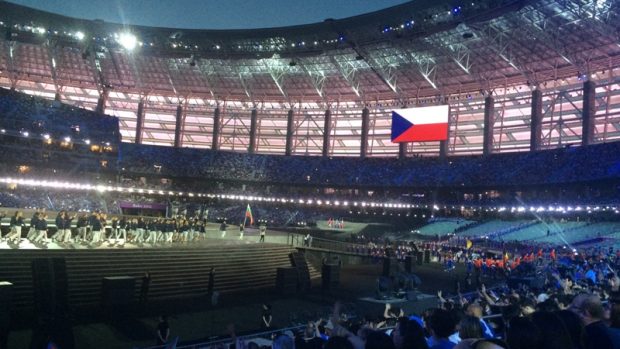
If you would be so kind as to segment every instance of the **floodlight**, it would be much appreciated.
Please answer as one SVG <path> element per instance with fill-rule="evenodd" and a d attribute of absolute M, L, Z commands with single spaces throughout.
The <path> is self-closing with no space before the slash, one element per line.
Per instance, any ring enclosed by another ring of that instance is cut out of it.
<path fill-rule="evenodd" d="M 85 34 L 83 32 L 79 31 L 74 34 L 75 38 L 81 41 L 82 40 L 85 38 Z"/>
<path fill-rule="evenodd" d="M 136 47 L 137 43 L 137 39 L 136 36 L 130 33 L 120 33 L 117 40 L 119 44 L 128 50 L 132 50 Z"/>

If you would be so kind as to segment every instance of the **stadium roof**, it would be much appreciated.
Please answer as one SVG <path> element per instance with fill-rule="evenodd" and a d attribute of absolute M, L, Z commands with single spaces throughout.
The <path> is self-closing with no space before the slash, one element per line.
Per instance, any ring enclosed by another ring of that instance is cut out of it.
<path fill-rule="evenodd" d="M 266 29 L 240 30 L 191 30 L 130 26 L 69 18 L 0 1 L 0 18 L 7 31 L 6 37 L 17 41 L 77 48 L 86 56 L 109 57 L 117 54 L 125 62 L 117 63 L 116 74 L 104 71 L 103 79 L 117 90 L 130 92 L 202 96 L 218 99 L 256 101 L 266 100 L 293 103 L 300 101 L 363 101 L 390 100 L 405 101 L 416 98 L 492 91 L 496 86 L 532 85 L 618 66 L 620 62 L 618 3 L 610 0 L 558 0 L 480 1 L 454 6 L 454 1 L 421 0 L 364 15 L 307 25 Z M 134 52 L 126 52 L 121 45 L 124 33 L 135 36 L 137 46 Z M 150 77 L 146 70 L 159 77 Z M 95 81 L 82 81 L 89 85 Z"/>

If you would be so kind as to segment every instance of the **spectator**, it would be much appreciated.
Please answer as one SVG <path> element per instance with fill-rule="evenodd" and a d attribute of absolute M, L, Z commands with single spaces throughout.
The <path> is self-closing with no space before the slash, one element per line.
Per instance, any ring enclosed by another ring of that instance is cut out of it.
<path fill-rule="evenodd" d="M 516 317 L 512 319 L 511 318 L 506 334 L 507 343 L 510 349 L 538 349 L 542 340 L 541 337 L 542 335 L 539 328 L 533 323 L 531 319 L 523 317 Z"/>
<path fill-rule="evenodd" d="M 455 347 L 457 349 L 473 349 L 472 344 L 483 337 L 483 330 L 481 322 L 476 316 L 467 315 L 459 322 L 458 326 L 458 330 L 460 341 Z"/>
<path fill-rule="evenodd" d="M 162 345 L 167 343 L 169 338 L 170 331 L 169 326 L 167 319 L 167 316 L 163 315 L 159 317 L 159 322 L 157 326 L 156 335 L 157 335 L 156 342 L 157 345 Z"/>
<path fill-rule="evenodd" d="M 392 340 L 388 335 L 383 332 L 375 331 L 371 331 L 366 337 L 366 343 L 364 349 L 396 349 L 396 348 Z M 394 336 L 394 331 L 392 335 Z"/>
<path fill-rule="evenodd" d="M 396 349 L 428 349 L 428 346 L 424 337 L 424 333 L 423 329 L 418 322 L 404 317 L 400 317 L 397 322 L 392 335 L 393 342 Z"/>
<path fill-rule="evenodd" d="M 441 309 L 436 309 L 429 318 L 429 328 L 431 336 L 428 341 L 429 349 L 452 349 L 457 344 L 447 338 L 454 333 L 455 327 L 453 316 L 448 311 Z"/>
<path fill-rule="evenodd" d="M 620 348 L 620 333 L 615 329 L 609 328 L 604 322 L 604 309 L 598 296 L 585 294 L 579 294 L 573 301 L 571 308 L 581 319 L 585 327 L 586 337 L 586 349 L 600 349 L 605 348 L 616 349 Z M 543 331 L 546 337 L 548 337 L 547 332 Z"/>
<path fill-rule="evenodd" d="M 268 329 L 272 327 L 272 319 L 273 321 L 271 310 L 271 305 L 267 304 L 262 304 L 261 326 L 259 326 L 263 329 Z"/>

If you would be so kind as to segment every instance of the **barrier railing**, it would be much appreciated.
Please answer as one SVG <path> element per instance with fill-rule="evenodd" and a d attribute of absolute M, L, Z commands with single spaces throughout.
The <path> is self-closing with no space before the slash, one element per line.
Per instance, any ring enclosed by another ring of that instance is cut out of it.
<path fill-rule="evenodd" d="M 306 239 L 306 236 L 302 234 L 292 233 L 288 233 L 287 240 L 287 244 L 294 247 L 304 247 L 322 249 L 341 252 L 352 252 L 358 250 L 364 250 L 369 249 L 367 245 L 328 239 L 313 237 Z"/>
<path fill-rule="evenodd" d="M 256 332 L 244 335 L 237 336 L 237 338 L 246 341 L 250 341 L 253 339 L 261 338 L 271 340 L 273 334 L 279 333 L 283 333 L 287 331 L 297 331 L 306 327 L 305 325 L 292 326 L 294 327 L 281 328 L 274 330 L 260 332 Z M 183 345 L 178 345 L 174 348 L 179 349 L 204 349 L 223 344 L 233 344 L 233 340 L 232 337 L 227 337 L 203 342 Z M 141 349 L 165 349 L 169 347 L 168 344 L 155 346 L 144 347 Z"/>
<path fill-rule="evenodd" d="M 300 325 L 286 328 L 249 334 L 250 335 L 237 336 L 237 340 L 250 341 L 260 338 L 268 340 L 271 340 L 273 334 L 279 333 L 283 333 L 287 331 L 298 331 L 305 328 L 307 325 Z M 226 345 L 233 344 L 233 340 L 232 337 L 185 345 L 177 345 L 174 349 L 201 349 L 218 348 L 219 345 Z M 169 344 L 156 346 L 146 347 L 140 349 L 167 349 Z M 394 329 L 394 325 L 381 328 L 381 330 L 385 331 Z"/>

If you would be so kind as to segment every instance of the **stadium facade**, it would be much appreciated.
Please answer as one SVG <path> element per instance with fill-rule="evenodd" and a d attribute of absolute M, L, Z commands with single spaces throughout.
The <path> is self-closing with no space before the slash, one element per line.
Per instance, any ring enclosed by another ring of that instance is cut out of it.
<path fill-rule="evenodd" d="M 0 1 L 0 85 L 119 117 L 123 142 L 276 154 L 339 156 L 438 156 L 484 154 L 557 148 L 572 144 L 592 144 L 620 140 L 620 7 L 612 0 L 527 0 L 517 1 L 497 0 L 489 1 L 416 1 L 357 17 L 300 26 L 250 30 L 192 30 L 131 26 L 69 18 Z M 444 142 L 411 143 L 400 146 L 390 142 L 390 111 L 397 107 L 450 104 L 449 140 Z"/>

